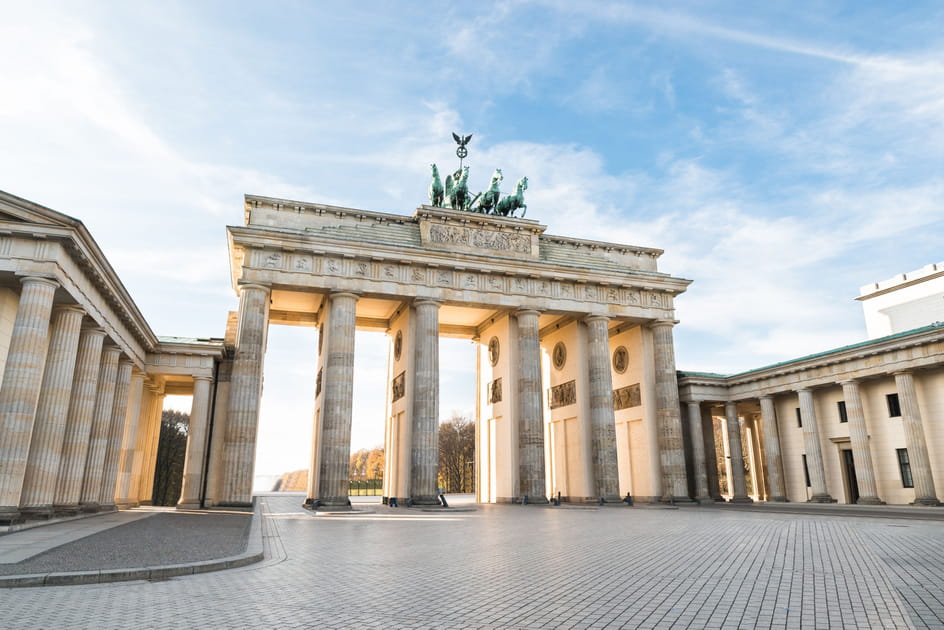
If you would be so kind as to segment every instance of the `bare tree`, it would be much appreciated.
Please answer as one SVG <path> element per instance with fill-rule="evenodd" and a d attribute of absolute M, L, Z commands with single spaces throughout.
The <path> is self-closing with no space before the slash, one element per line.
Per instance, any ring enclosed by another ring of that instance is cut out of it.
<path fill-rule="evenodd" d="M 439 430 L 439 482 L 445 492 L 464 493 L 474 491 L 474 457 L 475 425 L 472 420 L 459 414 L 454 414 L 450 420 L 441 424 Z"/>

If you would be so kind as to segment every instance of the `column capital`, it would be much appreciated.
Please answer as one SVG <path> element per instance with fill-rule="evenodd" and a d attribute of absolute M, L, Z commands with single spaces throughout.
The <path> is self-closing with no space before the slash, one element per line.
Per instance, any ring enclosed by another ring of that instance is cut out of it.
<path fill-rule="evenodd" d="M 657 319 L 648 323 L 648 327 L 652 328 L 665 327 L 674 327 L 680 321 L 671 319 Z"/>
<path fill-rule="evenodd" d="M 766 394 L 768 395 L 763 395 L 758 397 L 758 400 L 762 401 L 766 400 L 768 401 L 772 401 L 774 397 L 772 394 Z"/>
<path fill-rule="evenodd" d="M 331 291 L 328 295 L 328 299 L 332 300 L 343 297 L 349 298 L 353 298 L 355 300 L 359 299 L 360 295 L 358 293 L 350 291 Z"/>
<path fill-rule="evenodd" d="M 703 401 L 699 400 L 691 400 L 689 401 L 685 401 L 688 406 L 696 406 L 700 407 Z"/>
<path fill-rule="evenodd" d="M 609 316 L 602 314 L 590 314 L 583 317 L 582 320 L 587 323 L 598 321 L 602 321 L 609 322 L 611 318 Z"/>
<path fill-rule="evenodd" d="M 193 378 L 194 382 L 199 381 L 205 381 L 211 383 L 213 382 L 213 378 L 211 376 L 195 375 Z"/>
<path fill-rule="evenodd" d="M 59 282 L 54 278 L 40 275 L 30 275 L 26 274 L 20 275 L 18 273 L 18 278 L 21 284 L 25 285 L 29 283 L 44 284 L 57 288 L 61 286 Z"/>
<path fill-rule="evenodd" d="M 54 313 L 65 312 L 72 312 L 82 314 L 83 316 L 87 313 L 82 307 L 76 304 L 54 304 L 52 309 Z"/>
<path fill-rule="evenodd" d="M 443 304 L 443 300 L 433 298 L 429 297 L 416 297 L 411 303 L 415 306 L 420 305 L 430 305 L 434 306 L 438 308 Z"/>
<path fill-rule="evenodd" d="M 244 289 L 251 289 L 262 290 L 267 294 L 271 294 L 271 286 L 266 284 L 258 283 L 246 283 L 239 282 L 237 285 L 237 291 L 240 295 Z"/>
<path fill-rule="evenodd" d="M 837 382 L 840 386 L 853 385 L 857 385 L 860 379 L 854 378 L 851 378 L 847 379 L 841 380 Z"/>
<path fill-rule="evenodd" d="M 913 370 L 908 370 L 904 369 L 906 370 L 897 370 L 890 373 L 893 376 L 909 376 L 913 375 Z"/>
<path fill-rule="evenodd" d="M 118 361 L 119 365 L 126 365 L 130 364 L 133 368 L 134 367 L 134 363 L 132 359 L 131 359 L 126 356 L 121 356 Z"/>
<path fill-rule="evenodd" d="M 516 310 L 515 313 L 516 316 L 521 315 L 527 315 L 531 314 L 539 316 L 543 313 L 535 309 L 526 307 L 523 307 Z"/>

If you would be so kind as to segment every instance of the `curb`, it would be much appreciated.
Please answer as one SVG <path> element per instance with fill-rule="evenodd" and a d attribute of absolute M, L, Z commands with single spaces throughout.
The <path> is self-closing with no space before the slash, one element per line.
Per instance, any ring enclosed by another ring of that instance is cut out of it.
<path fill-rule="evenodd" d="M 0 576 L 0 588 L 82 585 L 146 580 L 158 581 L 180 576 L 212 572 L 241 567 L 262 561 L 264 557 L 262 535 L 260 502 L 255 501 L 251 526 L 246 549 L 242 554 L 216 559 L 189 563 L 148 567 L 124 568 L 91 571 L 55 572 L 36 574 Z"/>

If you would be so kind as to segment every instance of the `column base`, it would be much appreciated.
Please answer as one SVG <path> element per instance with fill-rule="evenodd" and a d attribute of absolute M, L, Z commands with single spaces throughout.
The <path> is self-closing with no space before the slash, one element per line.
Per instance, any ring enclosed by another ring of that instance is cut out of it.
<path fill-rule="evenodd" d="M 0 526 L 11 526 L 24 523 L 26 519 L 19 509 L 11 506 L 12 507 L 0 507 Z"/>
<path fill-rule="evenodd" d="M 715 500 L 710 497 L 695 497 L 694 501 L 700 505 L 707 505 L 714 504 Z"/>
<path fill-rule="evenodd" d="M 770 502 L 785 503 L 790 501 L 784 496 L 774 496 L 767 499 L 767 502 Z"/>
<path fill-rule="evenodd" d="M 686 496 L 671 496 L 669 497 L 662 497 L 659 503 L 676 505 L 677 504 L 692 505 L 698 503 L 690 497 Z"/>
<path fill-rule="evenodd" d="M 922 498 L 916 498 L 914 502 L 910 505 L 933 507 L 941 506 L 941 502 L 937 498 L 933 497 L 924 497 Z"/>
<path fill-rule="evenodd" d="M 96 513 L 100 511 L 100 507 L 98 503 L 89 502 L 85 503 L 80 502 L 79 507 L 80 511 L 84 513 Z"/>
<path fill-rule="evenodd" d="M 123 510 L 135 508 L 139 506 L 138 502 L 126 501 L 121 501 L 116 504 L 119 510 Z"/>
<path fill-rule="evenodd" d="M 177 510 L 188 511 L 200 510 L 201 508 L 199 502 L 192 502 L 186 503 L 180 502 L 175 507 Z"/>
<path fill-rule="evenodd" d="M 236 502 L 238 501 L 224 502 L 226 501 L 215 504 L 219 507 L 238 508 L 253 508 L 253 502 Z M 143 506 L 153 504 L 150 502 L 146 502 L 142 501 L 141 504 Z"/>
<path fill-rule="evenodd" d="M 546 496 L 537 496 L 527 495 L 527 504 L 545 505 L 550 504 Z M 523 497 L 517 497 L 512 501 L 518 504 L 522 502 Z"/>
<path fill-rule="evenodd" d="M 114 503 L 110 504 L 100 505 L 98 511 L 103 513 L 110 512 L 116 512 L 118 509 L 116 505 Z"/>
<path fill-rule="evenodd" d="M 420 495 L 411 497 L 414 506 L 442 506 L 437 495 Z"/>
<path fill-rule="evenodd" d="M 53 504 L 54 515 L 56 518 L 63 517 L 69 517 L 76 516 L 82 512 L 77 504 L 59 505 Z"/>
<path fill-rule="evenodd" d="M 833 498 L 827 494 L 822 495 L 814 495 L 806 502 L 813 503 L 837 503 L 837 500 Z"/>
<path fill-rule="evenodd" d="M 310 509 L 314 509 L 335 511 L 340 510 L 348 510 L 352 509 L 351 503 L 348 497 L 344 496 L 345 497 L 328 497 L 321 499 L 312 499 L 310 504 L 306 499 L 306 505 L 307 503 Z M 313 508 L 315 502 L 319 502 L 317 508 Z"/>
<path fill-rule="evenodd" d="M 746 496 L 744 497 L 733 497 L 727 501 L 733 504 L 751 504 L 754 502 L 752 498 Z"/>
<path fill-rule="evenodd" d="M 52 505 L 47 505 L 43 506 L 35 506 L 21 507 L 20 511 L 24 518 L 31 520 L 49 520 L 55 516 L 55 512 Z"/>
<path fill-rule="evenodd" d="M 856 504 L 869 505 L 885 505 L 886 503 L 882 501 L 877 497 L 860 497 L 856 502 Z"/>
<path fill-rule="evenodd" d="M 153 501 L 151 500 L 143 500 L 138 504 L 141 506 L 149 506 L 153 505 Z M 226 505 L 222 503 L 221 503 L 220 505 Z"/>

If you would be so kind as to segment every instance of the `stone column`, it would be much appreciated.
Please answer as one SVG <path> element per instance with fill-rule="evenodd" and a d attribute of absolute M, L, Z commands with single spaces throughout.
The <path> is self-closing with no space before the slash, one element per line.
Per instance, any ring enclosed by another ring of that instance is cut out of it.
<path fill-rule="evenodd" d="M 544 431 L 539 326 L 539 312 L 532 310 L 519 310 L 516 314 L 518 329 L 518 360 L 517 371 L 518 417 L 519 483 L 519 492 L 521 496 L 528 496 L 528 503 L 547 503 L 545 467 Z"/>
<path fill-rule="evenodd" d="M 78 505 L 83 478 L 100 371 L 100 364 L 105 332 L 98 328 L 83 328 L 80 335 L 62 449 L 53 502 L 55 513 L 64 515 L 75 514 L 78 510 Z"/>
<path fill-rule="evenodd" d="M 411 477 L 410 481 L 411 497 L 416 505 L 438 505 L 438 438 L 439 416 L 439 333 L 438 320 L 439 302 L 427 299 L 419 299 L 413 302 L 415 317 L 414 337 L 415 341 L 414 357 L 411 464 Z"/>
<path fill-rule="evenodd" d="M 107 346 L 103 350 L 94 411 L 92 421 L 79 502 L 81 509 L 88 512 L 94 512 L 100 509 L 99 498 L 104 475 L 104 467 L 115 395 L 118 361 L 121 350 L 116 346 Z"/>
<path fill-rule="evenodd" d="M 259 409 L 262 392 L 263 364 L 266 342 L 270 301 L 270 287 L 248 283 L 240 286 L 240 299 L 236 339 L 236 346 L 231 383 L 224 455 L 224 475 L 220 506 L 252 506 L 252 488 Z"/>
<path fill-rule="evenodd" d="M 349 493 L 349 471 L 353 392 L 354 354 L 357 294 L 341 292 L 331 294 L 325 338 L 323 342 L 324 364 L 322 370 L 322 385 L 323 409 L 321 421 L 320 472 L 318 500 L 325 506 L 336 507 L 350 506 Z"/>
<path fill-rule="evenodd" d="M 693 463 L 695 487 L 695 500 L 700 503 L 712 503 L 708 488 L 707 464 L 705 452 L 702 422 L 701 406 L 698 401 L 687 402 L 689 421 L 689 425 L 693 454 Z"/>
<path fill-rule="evenodd" d="M 118 364 L 114 394 L 102 473 L 102 484 L 100 488 L 98 502 L 102 511 L 112 511 L 116 509 L 115 501 L 117 488 L 117 479 L 123 441 L 125 424 L 128 409 L 130 385 L 133 363 L 126 359 L 121 359 Z"/>
<path fill-rule="evenodd" d="M 53 514 L 53 503 L 63 444 L 82 321 L 85 312 L 77 306 L 55 308 L 40 396 L 38 403 L 20 505 L 20 513 L 31 518 L 50 518 Z"/>
<path fill-rule="evenodd" d="M 129 388 L 129 400 L 124 429 L 116 490 L 116 504 L 119 509 L 126 509 L 137 506 L 137 496 L 131 496 L 133 471 L 135 458 L 136 446 L 138 440 L 144 381 L 144 373 L 134 368 L 132 372 Z"/>
<path fill-rule="evenodd" d="M 684 449 L 674 352 L 673 330 L 674 322 L 669 320 L 659 320 L 652 324 L 654 348 L 656 403 L 660 453 L 663 481 L 663 501 L 689 502 Z"/>
<path fill-rule="evenodd" d="M 703 405 L 702 414 L 702 428 L 707 464 L 707 474 L 709 494 L 715 502 L 726 502 L 720 492 L 720 486 L 718 472 L 717 449 L 714 431 L 715 430 L 714 419 L 713 405 L 710 403 Z"/>
<path fill-rule="evenodd" d="M 19 507 L 30 444 L 45 363 L 52 302 L 59 284 L 50 279 L 28 276 L 21 279 L 22 287 L 0 391 L 0 525 L 22 521 Z"/>
<path fill-rule="evenodd" d="M 894 374 L 899 397 L 904 431 L 914 485 L 916 505 L 936 506 L 941 504 L 936 495 L 928 451 L 924 434 L 918 400 L 912 374 L 908 372 L 897 372 Z"/>
<path fill-rule="evenodd" d="M 816 417 L 812 392 L 805 388 L 797 391 L 799 399 L 804 442 L 807 458 L 807 465 L 813 494 L 808 502 L 826 503 L 835 502 L 828 492 L 825 480 L 825 472 L 823 456 L 819 439 L 818 424 Z"/>
<path fill-rule="evenodd" d="M 163 385 L 155 389 L 147 420 L 147 435 L 142 454 L 142 460 L 141 473 L 139 481 L 139 501 L 141 505 L 152 505 L 156 458 L 158 447 L 165 395 Z"/>
<path fill-rule="evenodd" d="M 842 385 L 851 443 L 855 465 L 856 481 L 860 496 L 856 503 L 865 504 L 883 504 L 877 493 L 877 487 L 862 403 L 857 382 L 853 380 L 849 380 L 839 383 Z"/>
<path fill-rule="evenodd" d="M 198 376 L 194 378 L 194 383 L 187 448 L 184 466 L 181 494 L 178 504 L 178 509 L 199 509 L 201 505 L 200 493 L 202 488 L 204 464 L 206 460 L 206 442 L 209 413 L 212 378 L 204 376 Z"/>
<path fill-rule="evenodd" d="M 747 494 L 746 480 L 741 440 L 740 425 L 736 402 L 730 401 L 725 404 L 726 425 L 728 437 L 731 477 L 730 483 L 732 494 L 731 503 L 753 503 L 752 499 Z"/>
<path fill-rule="evenodd" d="M 787 502 L 784 480 L 781 449 L 775 407 L 772 396 L 764 396 L 759 399 L 760 403 L 768 477 L 770 488 L 770 496 L 769 501 L 776 502 Z"/>
<path fill-rule="evenodd" d="M 607 501 L 620 501 L 617 453 L 610 359 L 608 326 L 609 318 L 601 315 L 591 315 L 584 319 L 588 331 L 589 407 L 591 434 L 591 453 L 595 495 Z"/>

